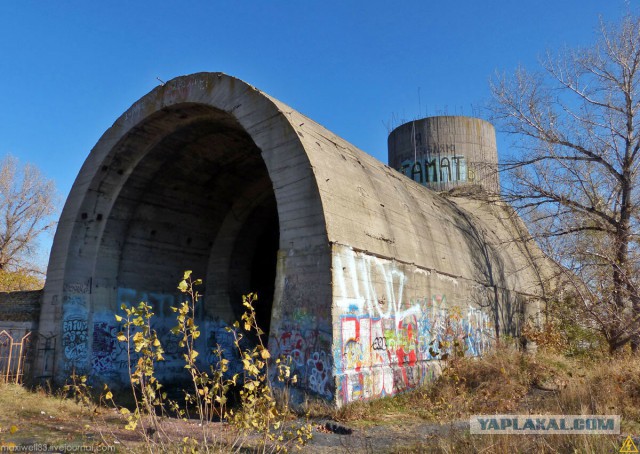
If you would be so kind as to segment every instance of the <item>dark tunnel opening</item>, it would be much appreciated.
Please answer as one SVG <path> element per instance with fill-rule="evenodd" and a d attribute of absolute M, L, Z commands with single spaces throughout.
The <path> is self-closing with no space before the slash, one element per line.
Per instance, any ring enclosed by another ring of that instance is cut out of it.
<path fill-rule="evenodd" d="M 128 176 L 114 203 L 106 223 L 96 266 L 96 278 L 111 301 L 107 312 L 117 312 L 122 304 L 132 306 L 143 300 L 152 304 L 157 317 L 156 328 L 161 341 L 175 347 L 170 331 L 176 323 L 171 306 L 178 306 L 185 297 L 175 289 L 185 270 L 193 270 L 193 277 L 204 279 L 203 297 L 195 318 L 202 330 L 200 350 L 207 350 L 201 358 L 208 358 L 216 343 L 223 343 L 226 350 L 234 349 L 222 328 L 241 318 L 243 312 L 242 295 L 252 292 L 259 294 L 255 307 L 258 324 L 266 334 L 262 341 L 267 343 L 275 285 L 277 256 L 280 235 L 277 206 L 272 184 L 260 150 L 249 135 L 230 114 L 203 105 L 180 105 L 162 111 L 132 130 L 119 146 L 120 156 L 116 155 L 106 172 L 124 172 Z M 184 371 L 180 365 L 181 353 L 177 347 L 169 349 L 158 371 L 166 380 L 179 382 Z M 119 375 L 119 371 L 103 362 L 102 375 Z M 94 319 L 113 319 L 112 314 L 96 315 Z M 141 158 L 136 161 L 129 156 L 142 149 Z M 103 348 L 104 340 L 94 340 L 94 348 Z"/>
<path fill-rule="evenodd" d="M 256 312 L 256 319 L 258 324 L 265 333 L 263 341 L 265 345 L 269 335 L 276 275 L 277 254 L 279 246 L 279 227 L 277 213 L 275 209 L 275 198 L 269 202 L 268 210 L 263 215 L 262 231 L 257 236 L 250 264 L 250 271 L 249 290 L 257 294 L 257 300 L 254 305 Z"/>
<path fill-rule="evenodd" d="M 254 305 L 258 325 L 265 333 L 262 340 L 266 344 L 269 333 L 276 275 L 277 252 L 279 245 L 279 225 L 275 198 L 272 192 L 262 202 L 249 216 L 237 236 L 231 256 L 231 273 L 229 281 L 231 287 L 230 296 L 233 301 L 241 301 L 243 295 L 250 293 L 258 294 Z M 233 315 L 238 321 L 246 310 L 243 306 L 233 305 Z"/>
<path fill-rule="evenodd" d="M 258 296 L 258 300 L 255 306 L 256 312 L 257 323 L 265 333 L 263 341 L 266 345 L 270 330 L 271 312 L 275 287 L 277 255 L 279 240 L 279 230 L 276 218 L 265 230 L 258 239 L 258 243 L 254 255 L 252 262 L 251 277 L 250 287 Z"/>

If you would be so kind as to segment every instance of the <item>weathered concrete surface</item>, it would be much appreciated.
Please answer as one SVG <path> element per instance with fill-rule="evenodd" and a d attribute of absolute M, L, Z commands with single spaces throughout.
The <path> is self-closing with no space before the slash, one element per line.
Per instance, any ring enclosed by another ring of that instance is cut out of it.
<path fill-rule="evenodd" d="M 73 369 L 113 383 L 125 380 L 124 353 L 114 336 L 118 329 L 114 316 L 121 303 L 152 302 L 160 319 L 156 326 L 167 352 L 160 378 L 177 380 L 182 370 L 178 345 L 168 330 L 173 326 L 171 307 L 180 301 L 174 288 L 185 268 L 206 279 L 205 303 L 198 318 L 202 333 L 198 347 L 203 353 L 218 344 L 232 352 L 231 339 L 223 328 L 241 314 L 240 294 L 257 290 L 260 296 L 258 314 L 268 326 L 271 353 L 290 356 L 302 389 L 338 403 L 391 394 L 428 380 L 440 369 L 437 359 L 457 346 L 472 355 L 480 354 L 490 345 L 497 332 L 515 333 L 529 301 L 540 294 L 540 252 L 512 241 L 520 237 L 519 226 L 503 207 L 491 207 L 478 200 L 442 197 L 396 172 L 296 111 L 243 82 L 220 73 L 201 73 L 177 78 L 153 90 L 122 115 L 97 143 L 80 171 L 61 216 L 50 259 L 40 321 L 41 334 L 58 333 L 53 371 L 40 364 L 41 376 L 51 373 L 61 382 Z"/>
<path fill-rule="evenodd" d="M 32 291 L 0 292 L 0 323 L 9 322 L 23 322 L 31 324 L 36 328 L 39 319 L 42 294 L 42 290 L 36 290 Z"/>
<path fill-rule="evenodd" d="M 38 329 L 38 323 L 41 310 L 42 290 L 34 291 L 0 292 L 0 331 L 5 331 L 14 339 L 19 340 L 28 333 L 33 332 L 32 341 L 36 339 L 35 333 Z"/>
<path fill-rule="evenodd" d="M 432 189 L 439 191 L 449 190 L 462 185 L 477 184 L 494 193 L 499 191 L 498 158 L 494 126 L 482 119 L 463 116 L 435 116 L 412 121 L 395 128 L 390 134 L 388 140 L 388 161 L 390 166 L 416 181 Z"/>

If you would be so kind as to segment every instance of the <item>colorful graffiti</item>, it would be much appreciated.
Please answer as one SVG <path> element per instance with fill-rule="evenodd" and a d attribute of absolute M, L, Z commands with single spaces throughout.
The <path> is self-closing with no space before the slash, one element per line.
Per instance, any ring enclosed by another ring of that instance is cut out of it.
<path fill-rule="evenodd" d="M 100 374 L 109 374 L 121 370 L 120 360 L 126 360 L 126 353 L 124 344 L 117 340 L 117 335 L 120 329 L 116 324 L 113 313 L 104 313 L 94 314 L 93 326 L 92 347 L 92 370 Z"/>
<path fill-rule="evenodd" d="M 444 294 L 435 294 L 428 297 L 410 298 L 406 297 L 409 280 L 403 267 L 394 262 L 354 251 L 345 247 L 334 256 L 336 292 L 336 305 L 339 315 L 340 330 L 334 353 L 339 384 L 340 399 L 344 402 L 359 399 L 375 398 L 393 394 L 426 383 L 439 373 L 440 361 L 457 352 L 470 356 L 479 356 L 490 348 L 492 340 L 492 325 L 488 314 L 468 304 L 465 306 L 449 302 Z M 428 271 L 412 269 L 412 280 L 423 279 L 418 288 L 446 287 L 456 289 L 458 283 L 454 278 L 437 276 Z"/>
<path fill-rule="evenodd" d="M 88 291 L 83 285 L 79 284 L 74 287 L 74 291 L 81 291 L 84 293 L 69 293 L 64 295 L 63 300 L 62 334 L 63 364 L 64 374 L 68 375 L 74 371 L 81 374 L 86 373 L 89 367 L 89 345 L 88 312 L 87 304 L 89 296 Z"/>
<path fill-rule="evenodd" d="M 296 310 L 283 318 L 272 331 L 269 343 L 269 349 L 275 357 L 283 357 L 290 362 L 291 372 L 298 377 L 297 386 L 304 388 L 328 399 L 332 398 L 334 394 L 334 386 L 332 382 L 333 357 L 330 352 L 331 348 L 332 331 L 331 324 L 320 317 L 305 310 Z"/>
<path fill-rule="evenodd" d="M 142 301 L 149 303 L 153 308 L 154 315 L 151 322 L 165 351 L 164 356 L 165 360 L 157 364 L 157 379 L 166 383 L 179 381 L 185 374 L 183 355 L 183 350 L 179 345 L 179 338 L 170 331 L 176 324 L 175 313 L 170 309 L 180 301 L 181 295 L 146 292 L 128 288 L 119 288 L 118 293 L 118 308 L 122 304 L 132 307 Z M 115 313 L 124 314 L 119 310 L 114 312 L 104 311 L 95 313 L 92 320 L 91 353 L 91 364 L 93 374 L 104 379 L 126 382 L 128 378 L 127 344 L 117 340 L 117 334 L 123 328 L 115 319 Z M 204 370 L 209 370 L 209 365 L 214 365 L 220 360 L 213 352 L 219 344 L 223 352 L 223 357 L 231 362 L 229 374 L 240 372 L 241 365 L 233 334 L 227 331 L 228 325 L 222 320 L 205 318 L 203 309 L 198 309 L 195 319 L 201 333 L 194 347 L 201 353 L 198 364 Z M 79 305 L 80 299 L 73 297 L 65 306 L 64 333 L 63 342 L 67 361 L 76 365 L 82 362 L 88 363 L 88 339 L 86 303 Z M 245 339 L 240 347 L 247 347 L 249 342 Z M 136 362 L 136 354 L 132 351 L 132 363 Z"/>

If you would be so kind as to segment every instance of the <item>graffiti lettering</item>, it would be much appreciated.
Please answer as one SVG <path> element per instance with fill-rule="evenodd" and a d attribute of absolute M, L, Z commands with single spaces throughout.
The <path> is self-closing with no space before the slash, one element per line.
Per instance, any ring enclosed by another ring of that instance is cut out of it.
<path fill-rule="evenodd" d="M 457 156 L 454 154 L 434 157 L 420 158 L 415 161 L 413 159 L 403 161 L 398 169 L 402 173 L 420 184 L 475 181 L 475 174 L 472 168 L 468 165 L 464 156 Z"/>
<path fill-rule="evenodd" d="M 372 347 L 375 350 L 387 350 L 386 339 L 385 337 L 375 337 Z"/>
<path fill-rule="evenodd" d="M 402 264 L 365 254 L 341 245 L 334 255 L 336 302 L 340 323 L 340 347 L 335 356 L 337 374 L 346 378 L 338 380 L 340 397 L 344 401 L 389 395 L 424 384 L 433 378 L 439 371 L 439 362 L 433 361 L 460 351 L 469 356 L 479 356 L 491 347 L 492 332 L 489 314 L 476 308 L 450 304 L 444 295 L 440 294 L 410 299 L 405 296 L 410 284 Z M 411 275 L 439 285 L 441 280 L 449 288 L 457 288 L 458 282 L 451 277 L 443 278 L 418 269 Z"/>
<path fill-rule="evenodd" d="M 334 385 L 332 379 L 333 357 L 331 353 L 332 331 L 331 324 L 321 317 L 310 313 L 306 310 L 297 310 L 284 316 L 279 322 L 278 326 L 274 327 L 269 340 L 269 348 L 273 355 L 283 357 L 289 361 L 292 369 L 291 373 L 298 376 L 297 386 L 303 387 L 331 400 L 334 394 Z"/>

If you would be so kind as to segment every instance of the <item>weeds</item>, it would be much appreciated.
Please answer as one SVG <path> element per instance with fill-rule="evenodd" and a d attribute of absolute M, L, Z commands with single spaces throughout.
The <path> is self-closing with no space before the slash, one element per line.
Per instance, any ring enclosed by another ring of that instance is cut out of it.
<path fill-rule="evenodd" d="M 228 377 L 229 363 L 219 345 L 212 351 L 217 361 L 209 366 L 209 371 L 202 370 L 198 362 L 199 353 L 196 348 L 196 341 L 201 334 L 195 318 L 196 308 L 201 296 L 196 287 L 203 283 L 200 279 L 192 279 L 190 271 L 186 271 L 177 288 L 187 297 L 178 307 L 172 307 L 177 324 L 171 331 L 179 340 L 179 345 L 183 350 L 184 369 L 189 373 L 192 391 L 185 390 L 185 406 L 181 407 L 177 402 L 169 401 L 162 385 L 155 376 L 156 363 L 164 360 L 161 342 L 152 326 L 153 314 L 151 306 L 143 301 L 134 307 L 121 306 L 126 316 L 116 315 L 116 320 L 122 323 L 123 330 L 118 334 L 118 340 L 126 344 L 131 393 L 134 403 L 133 411 L 117 405 L 114 401 L 112 392 L 105 386 L 103 398 L 116 408 L 126 419 L 127 430 L 140 430 L 149 452 L 168 451 L 171 441 L 163 427 L 161 417 L 171 411 L 186 420 L 191 408 L 195 411 L 199 420 L 200 437 L 184 436 L 179 446 L 186 452 L 218 450 L 223 449 L 220 441 L 210 437 L 208 425 L 215 420 L 228 421 L 229 426 L 235 434 L 229 444 L 224 445 L 224 449 L 236 451 L 249 442 L 247 435 L 251 431 L 259 435 L 257 450 L 261 452 L 287 452 L 291 447 L 302 448 L 311 438 L 311 425 L 290 423 L 288 410 L 278 407 L 272 382 L 272 373 L 283 389 L 282 396 L 287 396 L 287 386 L 296 383 L 297 377 L 291 375 L 290 368 L 281 358 L 273 360 L 262 340 L 264 333 L 257 323 L 254 305 L 257 297 L 254 293 L 242 297 L 246 311 L 242 317 L 242 330 L 238 321 L 226 329 L 231 333 L 243 367 L 242 378 L 238 374 Z M 239 408 L 228 409 L 227 396 L 231 388 L 241 383 Z M 254 348 L 242 348 L 241 342 L 245 335 L 253 335 L 258 340 Z"/>
<path fill-rule="evenodd" d="M 135 430 L 139 425 L 142 434 L 148 446 L 155 445 L 152 441 L 152 437 L 159 442 L 160 446 L 164 449 L 164 441 L 163 432 L 158 415 L 158 409 L 161 414 L 164 410 L 163 400 L 167 398 L 162 389 L 162 385 L 154 375 L 156 362 L 165 360 L 163 356 L 164 351 L 156 332 L 151 326 L 153 314 L 151 306 L 144 302 L 140 302 L 138 306 L 130 307 L 122 305 L 121 309 L 125 312 L 125 316 L 115 315 L 116 320 L 123 323 L 123 331 L 119 332 L 117 336 L 118 341 L 126 343 L 127 362 L 129 375 L 131 394 L 136 406 L 132 414 L 126 407 L 120 407 L 120 413 L 127 418 L 126 430 Z M 105 398 L 113 403 L 113 394 L 105 387 Z"/>
<path fill-rule="evenodd" d="M 192 280 L 190 271 L 185 271 L 183 280 L 179 283 L 178 289 L 189 298 L 178 307 L 172 307 L 173 312 L 177 314 L 176 319 L 178 323 L 170 332 L 179 337 L 179 346 L 186 350 L 183 354 L 185 364 L 184 368 L 189 372 L 193 387 L 193 393 L 185 392 L 185 399 L 188 404 L 195 405 L 202 429 L 202 437 L 204 445 L 208 445 L 205 423 L 212 422 L 215 417 L 221 420 L 226 419 L 227 413 L 227 396 L 229 389 L 237 384 L 237 374 L 229 379 L 225 378 L 228 368 L 229 361 L 223 358 L 223 353 L 219 344 L 213 352 L 217 360 L 216 364 L 210 366 L 210 373 L 200 370 L 196 360 L 200 353 L 195 348 L 195 342 L 201 334 L 195 320 L 196 305 L 199 301 L 201 296 L 195 287 L 202 284 L 201 279 Z M 174 409 L 180 415 L 184 415 L 185 411 L 174 404 Z"/>
<path fill-rule="evenodd" d="M 78 376 L 74 370 L 69 378 L 67 383 L 62 387 L 60 396 L 61 400 L 70 397 L 78 404 L 80 404 L 87 408 L 95 407 L 94 399 L 93 399 L 91 386 L 87 383 L 87 379 L 86 375 Z"/>
<path fill-rule="evenodd" d="M 241 407 L 239 411 L 229 413 L 231 423 L 241 430 L 255 430 L 262 435 L 262 453 L 270 446 L 277 452 L 284 451 L 291 445 L 302 447 L 312 438 L 310 425 L 306 424 L 295 427 L 287 427 L 288 411 L 278 408 L 270 378 L 269 360 L 271 356 L 267 348 L 263 344 L 262 337 L 264 333 L 257 324 L 254 304 L 257 298 L 256 294 L 243 295 L 243 304 L 247 309 L 242 318 L 245 333 L 255 332 L 258 342 L 253 349 L 242 350 L 239 345 L 243 335 L 238 331 L 239 325 L 238 321 L 234 325 L 235 330 L 231 330 L 235 338 L 235 344 L 241 354 L 244 374 L 242 388 L 240 392 Z M 290 367 L 279 357 L 275 362 L 278 382 L 288 385 L 296 383 L 298 377 L 290 375 Z"/>

